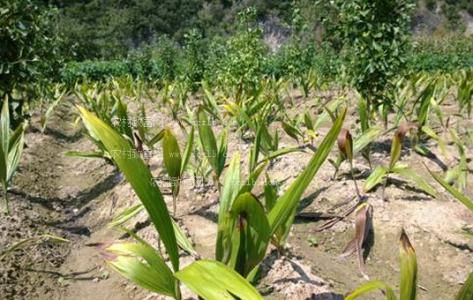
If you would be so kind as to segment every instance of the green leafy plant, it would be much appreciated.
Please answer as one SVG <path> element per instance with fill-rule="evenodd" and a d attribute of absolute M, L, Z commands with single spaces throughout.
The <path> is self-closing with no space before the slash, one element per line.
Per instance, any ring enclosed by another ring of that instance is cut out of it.
<path fill-rule="evenodd" d="M 8 189 L 10 182 L 14 175 L 20 161 L 24 145 L 24 135 L 27 125 L 26 121 L 18 125 L 15 130 L 11 131 L 10 126 L 10 114 L 8 97 L 6 97 L 3 102 L 0 121 L 0 181 L 2 185 L 4 197 L 4 201 L 3 210 L 9 215 Z"/>
<path fill-rule="evenodd" d="M 413 1 L 398 1 L 394 0 L 382 1 L 354 0 L 356 1 L 336 1 L 336 6 L 339 11 L 339 31 L 346 46 L 344 50 L 345 66 L 353 84 L 367 102 L 367 112 L 369 116 L 380 109 L 386 126 L 387 124 L 387 113 L 391 109 L 392 103 L 390 92 L 391 88 L 391 80 L 400 73 L 406 61 L 409 34 L 410 14 L 414 5 Z"/>
<path fill-rule="evenodd" d="M 224 168 L 227 154 L 227 135 L 226 130 L 221 134 L 220 139 L 219 146 L 217 146 L 217 142 L 214 133 L 212 129 L 212 125 L 204 109 L 200 107 L 197 112 L 198 131 L 203 151 L 213 170 L 213 175 L 214 183 L 216 187 L 220 188 L 219 178 Z"/>
<path fill-rule="evenodd" d="M 63 98 L 66 93 L 67 90 L 63 87 L 59 85 L 55 85 L 54 90 L 52 94 L 52 100 L 50 104 L 44 113 L 41 117 L 40 123 L 41 125 L 41 131 L 44 132 L 46 128 L 47 124 L 55 109 Z"/>
<path fill-rule="evenodd" d="M 350 133 L 347 129 L 342 129 L 337 139 L 337 143 L 339 150 L 342 155 L 343 159 L 348 160 L 350 167 L 350 171 L 355 187 L 358 198 L 361 199 L 361 195 L 357 184 L 353 169 L 353 141 L 352 137 Z"/>
<path fill-rule="evenodd" d="M 237 152 L 231 160 L 226 174 L 219 201 L 218 230 L 216 248 L 216 259 L 230 266 L 249 279 L 253 279 L 256 273 L 258 265 L 263 259 L 270 242 L 274 243 L 278 248 L 282 248 L 293 224 L 299 201 L 315 175 L 327 157 L 342 127 L 346 112 L 344 109 L 335 120 L 332 127 L 313 155 L 311 160 L 302 173 L 296 178 L 285 192 L 279 198 L 271 186 L 268 177 L 266 177 L 265 192 L 266 203 L 264 207 L 260 202 L 251 192 L 253 179 L 258 177 L 261 171 L 254 171 L 243 186 L 240 174 L 240 156 Z"/>
<path fill-rule="evenodd" d="M 177 140 L 170 129 L 166 128 L 164 131 L 164 135 L 162 141 L 163 153 L 163 157 L 164 165 L 170 179 L 173 197 L 173 216 L 176 216 L 176 205 L 177 199 L 179 192 L 181 179 L 187 167 L 189 160 L 191 156 L 194 139 L 194 129 L 193 126 L 188 137 L 187 143 L 182 158 L 179 146 Z"/>
<path fill-rule="evenodd" d="M 392 140 L 390 156 L 390 162 L 387 168 L 381 165 L 376 167 L 367 179 L 364 186 L 365 191 L 369 191 L 384 180 L 384 186 L 385 188 L 389 179 L 389 174 L 393 173 L 408 179 L 416 183 L 416 186 L 426 193 L 436 198 L 436 191 L 431 185 L 418 175 L 406 165 L 398 163 L 401 156 L 402 147 L 405 136 L 413 127 L 413 126 L 407 123 L 402 123 L 396 131 Z M 384 188 L 383 191 L 383 198 L 385 198 L 384 193 Z"/>
<path fill-rule="evenodd" d="M 133 281 L 137 284 L 147 289 L 180 300 L 181 296 L 179 281 L 187 285 L 200 296 L 206 299 L 216 300 L 225 297 L 232 300 L 232 295 L 254 299 L 262 299 L 256 290 L 244 278 L 227 266 L 213 261 L 197 261 L 184 268 L 180 269 L 177 237 L 174 230 L 172 221 L 161 193 L 148 168 L 138 155 L 122 155 L 123 151 L 135 152 L 131 145 L 117 132 L 104 122 L 83 108 L 79 107 L 82 119 L 90 129 L 103 143 L 109 152 L 113 154 L 113 158 L 117 165 L 133 188 L 144 206 L 164 245 L 172 266 L 172 271 L 158 252 L 142 239 L 130 232 L 136 242 L 116 243 L 103 247 L 105 257 L 109 265 L 123 276 Z M 216 281 L 209 279 L 215 277 Z"/>
<path fill-rule="evenodd" d="M 41 98 L 41 86 L 51 83 L 57 76 L 59 70 L 62 66 L 61 39 L 58 31 L 55 26 L 57 11 L 48 7 L 36 1 L 28 0 L 20 0 L 16 1 L 3 1 L 0 13 L 0 44 L 2 44 L 0 70 L 0 97 L 2 104 L 5 96 L 9 97 L 10 120 L 13 126 L 18 126 L 22 121 L 28 111 L 28 106 L 32 101 Z"/>

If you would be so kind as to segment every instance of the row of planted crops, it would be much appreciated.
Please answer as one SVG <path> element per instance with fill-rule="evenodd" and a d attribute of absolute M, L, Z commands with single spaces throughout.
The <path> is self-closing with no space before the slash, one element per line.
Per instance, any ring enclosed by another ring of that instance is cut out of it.
<path fill-rule="evenodd" d="M 107 263 L 116 271 L 145 289 L 177 299 L 181 299 L 181 284 L 185 285 L 203 299 L 262 299 L 253 285 L 258 283 L 259 268 L 269 249 L 274 246 L 283 256 L 287 238 L 294 221 L 299 202 L 323 163 L 327 161 L 333 165 L 335 179 L 342 164 L 348 164 L 357 201 L 342 217 L 356 214 L 356 234 L 345 251 L 358 254 L 360 272 L 366 277 L 362 253 L 368 221 L 373 209 L 364 194 L 383 188 L 383 199 L 386 185 L 392 176 L 399 176 L 426 194 L 435 197 L 439 191 L 402 160 L 402 151 L 406 144 L 420 156 L 430 156 L 432 143 L 443 153 L 452 144 L 457 151 L 458 163 L 442 174 L 428 170 L 435 181 L 456 199 L 473 211 L 473 201 L 466 196 L 469 171 L 467 154 L 473 145 L 473 131 L 468 127 L 450 125 L 450 116 L 444 113 L 444 106 L 453 102 L 458 118 L 468 121 L 471 115 L 473 88 L 471 71 L 462 71 L 455 74 L 435 74 L 421 73 L 396 81 L 393 101 L 390 109 L 371 103 L 348 88 L 330 83 L 320 83 L 316 75 L 309 77 L 303 95 L 294 96 L 298 82 L 290 80 L 263 79 L 257 89 L 245 90 L 240 85 L 216 86 L 203 82 L 194 94 L 190 86 L 178 81 L 158 86 L 131 78 L 113 79 L 106 82 L 83 82 L 70 89 L 58 84 L 52 89 L 54 98 L 47 102 L 34 104 L 42 113 L 41 124 L 45 129 L 56 107 L 67 101 L 75 105 L 86 135 L 96 147 L 88 152 L 70 152 L 66 155 L 107 160 L 121 172 L 134 190 L 141 203 L 123 211 L 114 218 L 111 225 L 130 234 L 132 240 L 102 247 Z M 185 177 L 204 182 L 218 193 L 218 225 L 214 260 L 201 260 L 179 224 L 176 212 L 181 183 Z M 8 212 L 8 186 L 20 161 L 27 126 L 25 121 L 11 131 L 9 120 L 9 107 L 7 98 L 3 103 L 1 134 L 1 177 L 4 188 L 4 207 Z M 267 171 L 280 157 L 303 151 L 312 152 L 310 161 L 284 191 L 278 191 Z M 400 239 L 400 299 L 415 299 L 416 291 L 417 265 L 415 252 L 404 230 Z M 127 222 L 144 209 L 159 235 L 159 247 L 155 248 L 128 228 Z M 166 205 L 159 185 L 149 169 L 148 160 L 155 155 L 162 155 L 162 168 L 171 187 L 173 203 L 170 208 Z M 387 135 L 392 136 L 390 155 L 382 164 L 375 164 L 370 160 L 372 143 Z M 382 281 L 369 281 L 346 296 L 349 300 L 375 289 L 383 289 L 388 299 L 397 299 L 394 290 Z M 286 114 L 302 101 L 312 101 L 316 91 L 332 91 L 334 96 L 327 102 L 315 97 L 317 111 L 303 110 L 296 117 Z M 178 124 L 179 134 L 146 116 L 149 105 L 157 107 Z M 353 166 L 353 157 L 361 155 L 372 170 L 362 186 L 358 186 Z M 229 153 L 228 138 L 230 132 L 249 145 L 249 152 L 246 158 L 238 152 Z M 473 279 L 471 275 L 455 299 L 472 299 Z M 179 264 L 183 250 L 196 260 L 184 268 Z M 280 147 L 280 141 L 284 135 L 294 140 L 298 147 Z M 358 124 L 347 127 L 347 111 L 355 115 Z M 358 107 L 349 109 L 349 97 L 355 97 Z M 263 193 L 258 195 L 254 190 L 262 183 Z M 327 229 L 339 220 L 335 219 L 324 224 Z M 16 249 L 15 245 L 1 256 Z M 177 136 L 186 137 L 178 141 Z M 138 107 L 132 111 L 129 106 Z"/>
<path fill-rule="evenodd" d="M 413 3 L 409 1 L 337 1 L 330 1 L 337 26 L 331 27 L 328 18 L 321 20 L 334 34 L 325 38 L 327 43 L 308 42 L 297 34 L 297 24 L 292 24 L 291 43 L 272 54 L 265 45 L 255 9 L 241 11 L 235 34 L 203 47 L 204 41 L 192 30 L 179 53 L 163 40 L 156 54 L 112 62 L 103 61 L 62 64 L 62 79 L 52 78 L 53 65 L 46 60 L 49 49 L 42 44 L 28 45 L 29 29 L 16 25 L 12 6 L 0 12 L 10 27 L 9 41 L 22 41 L 7 49 L 11 59 L 0 65 L 0 94 L 2 101 L 0 125 L 0 179 L 3 189 L 2 210 L 9 215 L 9 199 L 29 134 L 34 130 L 48 134 L 48 128 L 59 110 L 73 110 L 74 122 L 93 147 L 85 151 L 67 151 L 66 156 L 105 161 L 121 174 L 120 179 L 129 183 L 140 202 L 121 211 L 112 218 L 108 225 L 130 237 L 125 241 L 96 245 L 108 265 L 122 276 L 150 292 L 182 300 L 187 289 L 202 299 L 263 299 L 258 285 L 261 280 L 261 270 L 271 251 L 283 257 L 289 254 L 288 240 L 295 224 L 300 204 L 325 163 L 334 170 L 328 184 L 347 179 L 352 199 L 342 213 L 328 218 L 317 230 L 323 231 L 350 217 L 354 218 L 355 233 L 341 256 L 356 254 L 359 272 L 367 281 L 353 291 L 344 291 L 346 299 L 353 299 L 378 289 L 388 299 L 414 300 L 417 296 L 419 274 L 416 253 L 408 232 L 399 226 L 399 283 L 396 288 L 379 278 L 371 282 L 365 267 L 365 249 L 375 209 L 372 201 L 378 191 L 387 208 L 390 204 L 389 184 L 401 180 L 416 193 L 434 199 L 444 193 L 473 212 L 473 203 L 468 185 L 471 180 L 473 75 L 470 39 L 456 53 L 432 53 L 418 45 L 419 55 L 408 55 L 412 40 L 409 35 L 410 17 Z M 181 221 L 180 203 L 197 195 L 195 188 L 190 195 L 182 195 L 188 182 L 216 195 L 216 232 L 213 258 L 200 254 Z M 303 153 L 311 158 L 290 176 L 284 189 L 270 171 L 279 161 Z M 12 243 L 0 252 L 0 262 L 32 242 L 64 242 L 64 238 L 46 233 L 39 237 Z M 157 240 L 146 240 L 131 224 L 133 219 L 144 212 L 156 232 Z M 450 293 L 457 300 L 473 300 L 473 276 L 471 272 L 461 287 Z M 437 153 L 454 159 L 448 165 L 442 164 L 441 172 L 424 163 L 438 158 Z M 20 55 L 41 47 L 45 52 L 26 58 Z M 374 152 L 388 139 L 385 156 Z M 412 166 L 405 158 L 409 152 L 420 163 Z M 30 125 L 39 113 L 39 129 Z M 360 164 L 368 170 L 366 177 L 360 176 Z M 473 239 L 473 233 L 465 229 L 464 239 Z M 159 177 L 150 164 L 157 159 Z"/>

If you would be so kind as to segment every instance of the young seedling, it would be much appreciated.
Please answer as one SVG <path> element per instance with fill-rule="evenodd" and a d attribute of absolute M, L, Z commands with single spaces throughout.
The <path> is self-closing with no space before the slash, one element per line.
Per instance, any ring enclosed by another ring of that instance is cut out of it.
<path fill-rule="evenodd" d="M 171 182 L 171 186 L 173 199 L 173 216 L 176 217 L 176 208 L 177 198 L 179 193 L 181 180 L 183 175 L 185 171 L 191 155 L 194 137 L 194 129 L 192 126 L 187 142 L 184 153 L 184 157 L 182 157 L 179 146 L 177 140 L 170 129 L 168 128 L 165 129 L 162 141 L 163 157 L 164 165 L 168 175 Z"/>
<path fill-rule="evenodd" d="M 414 125 L 406 123 L 402 123 L 396 131 L 392 141 L 390 155 L 390 162 L 387 168 L 381 165 L 376 167 L 374 171 L 370 175 L 366 181 L 363 189 L 368 192 L 380 183 L 384 181 L 383 188 L 383 199 L 387 200 L 385 196 L 385 191 L 389 178 L 389 174 L 394 173 L 411 180 L 416 183 L 416 186 L 426 193 L 436 198 L 436 193 L 435 189 L 413 170 L 408 167 L 408 166 L 398 163 L 401 155 L 402 145 L 405 137 L 409 130 L 415 128 Z"/>
<path fill-rule="evenodd" d="M 26 121 L 20 124 L 12 133 L 10 127 L 10 116 L 8 98 L 6 97 L 3 102 L 3 107 L 1 112 L 0 125 L 0 183 L 2 184 L 4 199 L 3 211 L 7 214 L 10 214 L 8 199 L 8 192 L 9 184 L 14 175 L 20 161 L 24 145 L 24 135 L 27 125 Z"/>
<path fill-rule="evenodd" d="M 348 160 L 350 167 L 350 171 L 352 179 L 353 180 L 357 195 L 359 200 L 361 201 L 362 197 L 359 190 L 354 173 L 353 166 L 353 142 L 352 137 L 350 133 L 346 128 L 342 129 L 337 139 L 337 142 L 338 148 L 340 152 L 345 160 Z"/>
<path fill-rule="evenodd" d="M 219 178 L 224 168 L 227 154 L 227 135 L 226 130 L 221 134 L 219 146 L 217 148 L 217 142 L 208 117 L 203 107 L 200 107 L 197 112 L 197 118 L 199 135 L 202 147 L 207 160 L 208 160 L 213 170 L 213 177 L 214 183 L 217 189 L 220 190 L 220 185 Z"/>

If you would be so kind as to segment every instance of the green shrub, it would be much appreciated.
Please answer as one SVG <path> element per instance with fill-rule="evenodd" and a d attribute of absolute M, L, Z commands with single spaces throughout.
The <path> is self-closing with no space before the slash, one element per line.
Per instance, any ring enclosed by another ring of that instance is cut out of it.
<path fill-rule="evenodd" d="M 345 45 L 342 53 L 345 59 L 345 65 L 353 85 L 368 102 L 368 110 L 382 107 L 385 115 L 391 105 L 390 94 L 390 80 L 399 75 L 405 64 L 407 51 L 409 43 L 409 36 L 410 14 L 413 7 L 413 1 L 407 0 L 400 1 L 396 0 L 358 0 L 348 1 L 340 0 L 336 2 L 340 12 L 340 24 L 339 28 Z"/>
<path fill-rule="evenodd" d="M 14 113 L 12 119 L 14 124 L 23 117 L 23 105 L 37 96 L 36 84 L 46 83 L 55 78 L 61 61 L 60 42 L 54 24 L 56 12 L 37 5 L 35 1 L 29 0 L 19 0 L 15 1 L 2 1 L 0 13 L 0 99 L 2 104 L 5 95 L 9 95 L 11 112 Z"/>

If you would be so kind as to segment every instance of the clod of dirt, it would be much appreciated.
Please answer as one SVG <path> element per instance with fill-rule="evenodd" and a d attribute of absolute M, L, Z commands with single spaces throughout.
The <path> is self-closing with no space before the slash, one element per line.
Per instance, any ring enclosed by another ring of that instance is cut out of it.
<path fill-rule="evenodd" d="M 285 299 L 304 300 L 308 299 L 327 300 L 338 300 L 343 299 L 342 295 L 330 292 L 330 285 L 325 281 L 312 273 L 310 267 L 306 265 L 301 261 L 285 257 L 276 258 L 277 254 L 273 252 L 268 260 L 266 260 L 262 267 L 262 273 L 266 275 L 263 280 L 263 285 L 269 286 L 275 292 L 278 299 Z"/>

